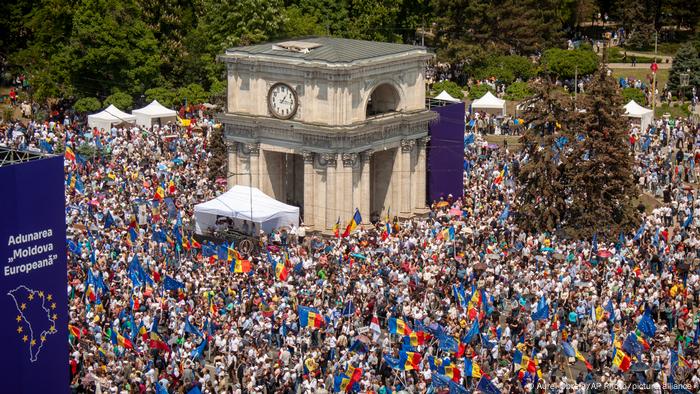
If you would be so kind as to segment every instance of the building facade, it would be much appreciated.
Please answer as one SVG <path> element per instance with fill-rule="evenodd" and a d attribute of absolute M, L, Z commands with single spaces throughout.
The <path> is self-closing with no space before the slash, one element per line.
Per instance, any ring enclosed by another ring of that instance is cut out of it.
<path fill-rule="evenodd" d="M 342 226 L 358 208 L 365 222 L 388 215 L 410 215 L 426 206 L 426 147 L 429 123 L 436 115 L 425 108 L 425 87 L 424 80 L 426 63 L 432 56 L 423 47 L 325 37 L 312 37 L 295 40 L 229 49 L 218 59 L 226 64 L 228 77 L 227 108 L 220 116 L 229 153 L 228 168 L 228 184 L 254 185 L 275 199 L 301 207 L 303 222 L 314 230 L 330 229 L 339 218 Z"/>

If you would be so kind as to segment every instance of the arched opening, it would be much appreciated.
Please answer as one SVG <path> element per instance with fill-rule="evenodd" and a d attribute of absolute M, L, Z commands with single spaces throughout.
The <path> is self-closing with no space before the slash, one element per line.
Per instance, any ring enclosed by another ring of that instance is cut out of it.
<path fill-rule="evenodd" d="M 395 87 L 388 83 L 383 83 L 375 88 L 371 94 L 366 107 L 366 117 L 369 117 L 397 111 L 400 101 L 400 96 Z"/>

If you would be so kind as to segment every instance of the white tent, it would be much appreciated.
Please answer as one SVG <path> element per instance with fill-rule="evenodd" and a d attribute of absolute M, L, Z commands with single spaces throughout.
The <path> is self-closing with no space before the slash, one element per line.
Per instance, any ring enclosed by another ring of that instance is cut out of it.
<path fill-rule="evenodd" d="M 175 122 L 177 113 L 173 110 L 167 108 L 160 104 L 157 100 L 153 100 L 150 104 L 142 108 L 132 111 L 132 114 L 136 116 L 136 121 L 139 126 L 149 127 L 155 124 L 164 124 L 170 121 Z"/>
<path fill-rule="evenodd" d="M 482 110 L 490 113 L 494 113 L 502 115 L 506 115 L 506 101 L 498 98 L 493 95 L 489 90 L 485 95 L 480 98 L 473 101 L 471 105 L 472 109 L 472 112 L 476 112 L 476 110 Z"/>
<path fill-rule="evenodd" d="M 240 185 L 236 185 L 225 193 L 212 200 L 195 205 L 194 209 L 197 234 L 209 233 L 218 226 L 217 221 L 222 217 L 233 219 L 233 225 L 235 229 L 245 232 L 243 227 L 249 228 L 251 222 L 255 224 L 255 230 L 261 229 L 268 232 L 278 228 L 290 226 L 292 224 L 298 227 L 299 221 L 299 208 L 282 203 L 263 193 L 260 189 Z"/>
<path fill-rule="evenodd" d="M 639 119 L 642 131 L 646 131 L 647 127 L 653 122 L 654 115 L 652 110 L 641 106 L 633 100 L 632 100 L 624 106 L 625 111 L 625 115 L 630 118 Z"/>
<path fill-rule="evenodd" d="M 448 93 L 444 90 L 443 91 L 433 99 L 437 100 L 452 102 L 460 102 L 462 101 L 458 99 L 453 97 Z"/>
<path fill-rule="evenodd" d="M 88 127 L 93 128 L 108 130 L 112 127 L 113 124 L 118 124 L 123 122 L 127 122 L 131 123 L 135 122 L 136 118 L 135 116 L 122 111 L 113 105 L 111 105 L 104 110 L 96 114 L 88 115 Z"/>

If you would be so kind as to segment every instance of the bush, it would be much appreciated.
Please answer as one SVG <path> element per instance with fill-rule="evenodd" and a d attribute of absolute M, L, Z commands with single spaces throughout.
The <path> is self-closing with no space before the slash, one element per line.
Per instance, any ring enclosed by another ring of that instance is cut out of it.
<path fill-rule="evenodd" d="M 599 60 L 597 55 L 593 51 L 581 50 L 565 50 L 557 48 L 553 48 L 545 51 L 541 60 L 544 67 L 547 72 L 557 75 L 563 78 L 574 78 L 577 68 L 579 77 L 591 74 L 597 69 Z"/>
<path fill-rule="evenodd" d="M 86 97 L 80 99 L 76 101 L 73 107 L 75 111 L 80 113 L 93 112 L 98 111 L 102 106 L 100 102 L 97 98 L 91 97 Z"/>
<path fill-rule="evenodd" d="M 505 100 L 519 101 L 524 99 L 533 95 L 533 93 L 528 83 L 524 82 L 513 82 L 506 90 Z"/>
<path fill-rule="evenodd" d="M 447 92 L 451 96 L 460 100 L 464 98 L 464 95 L 462 89 L 459 85 L 454 82 L 450 81 L 442 81 L 440 82 L 434 83 L 432 89 L 437 94 L 441 93 L 443 90 Z"/>
<path fill-rule="evenodd" d="M 113 105 L 123 111 L 125 111 L 132 108 L 133 102 L 133 98 L 129 94 L 122 92 L 118 91 L 107 97 L 104 101 L 105 106 Z"/>
<path fill-rule="evenodd" d="M 489 85 L 485 84 L 481 84 L 479 85 L 474 86 L 469 90 L 469 94 L 468 97 L 473 100 L 478 99 L 482 97 L 489 91 L 493 92 L 493 90 Z"/>
<path fill-rule="evenodd" d="M 636 88 L 629 87 L 622 90 L 622 95 L 624 99 L 625 104 L 632 100 L 636 102 L 641 105 L 645 105 L 646 99 L 644 94 L 641 90 Z"/>

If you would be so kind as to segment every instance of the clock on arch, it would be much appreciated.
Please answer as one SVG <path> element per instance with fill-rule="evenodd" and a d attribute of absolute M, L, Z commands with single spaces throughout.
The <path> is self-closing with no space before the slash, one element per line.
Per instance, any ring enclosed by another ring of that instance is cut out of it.
<path fill-rule="evenodd" d="M 289 119 L 294 116 L 298 108 L 298 98 L 295 90 L 290 86 L 281 82 L 279 82 L 272 85 L 269 90 L 267 99 L 268 101 L 268 109 L 273 116 L 280 119 Z"/>

